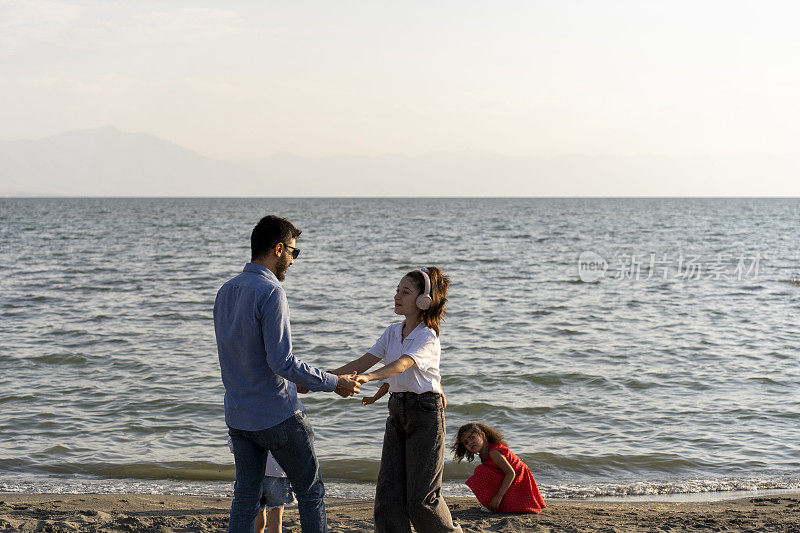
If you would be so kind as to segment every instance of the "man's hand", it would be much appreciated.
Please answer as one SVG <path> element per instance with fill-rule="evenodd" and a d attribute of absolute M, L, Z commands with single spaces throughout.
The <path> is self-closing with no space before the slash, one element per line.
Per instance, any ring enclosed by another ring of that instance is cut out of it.
<path fill-rule="evenodd" d="M 359 379 L 364 379 L 358 377 L 357 373 L 353 372 L 352 374 L 344 375 L 339 376 L 336 388 L 334 392 L 344 398 L 346 398 L 360 392 L 360 385 L 365 381 L 359 381 Z"/>
<path fill-rule="evenodd" d="M 376 400 L 374 396 L 372 397 L 366 397 L 362 398 L 362 404 L 365 406 L 375 403 Z"/>
<path fill-rule="evenodd" d="M 301 394 L 305 394 L 310 392 L 311 391 L 307 388 L 299 385 L 297 385 L 297 392 Z"/>

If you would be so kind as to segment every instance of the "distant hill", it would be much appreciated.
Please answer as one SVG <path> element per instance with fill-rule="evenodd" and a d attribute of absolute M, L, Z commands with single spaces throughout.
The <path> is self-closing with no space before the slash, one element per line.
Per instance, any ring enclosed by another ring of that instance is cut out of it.
<path fill-rule="evenodd" d="M 225 184 L 244 179 L 251 183 L 255 182 L 249 170 L 237 164 L 207 157 L 151 135 L 127 133 L 110 127 L 73 131 L 34 141 L 0 141 L 0 191 L 14 191 L 34 195 L 109 196 L 196 196 L 219 195 L 225 188 Z"/>
<path fill-rule="evenodd" d="M 482 152 L 433 152 L 417 156 L 387 155 L 372 157 L 339 155 L 315 158 L 279 153 L 267 157 L 230 161 L 211 158 L 148 134 L 134 134 L 107 127 L 69 132 L 34 141 L 0 141 L 0 195 L 13 196 L 65 195 L 72 196 L 741 196 L 800 196 L 800 156 L 751 154 L 722 158 L 648 156 L 565 156 L 550 158 L 504 156 Z"/>

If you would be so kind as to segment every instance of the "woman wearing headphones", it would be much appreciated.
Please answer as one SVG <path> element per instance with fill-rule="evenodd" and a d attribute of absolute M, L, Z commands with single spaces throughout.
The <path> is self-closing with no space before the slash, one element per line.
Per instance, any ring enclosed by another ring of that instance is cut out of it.
<path fill-rule="evenodd" d="M 448 508 L 441 494 L 445 446 L 444 401 L 439 370 L 440 356 L 439 328 L 444 315 L 449 279 L 435 266 L 409 272 L 400 280 L 394 299 L 394 312 L 405 317 L 403 321 L 389 325 L 371 349 L 361 357 L 333 372 L 337 374 L 359 373 L 358 381 L 385 380 L 391 393 L 374 508 L 376 533 L 411 532 L 411 523 L 418 533 L 461 532 L 460 526 L 454 524 Z M 360 374 L 381 361 L 386 365 L 368 374 Z"/>

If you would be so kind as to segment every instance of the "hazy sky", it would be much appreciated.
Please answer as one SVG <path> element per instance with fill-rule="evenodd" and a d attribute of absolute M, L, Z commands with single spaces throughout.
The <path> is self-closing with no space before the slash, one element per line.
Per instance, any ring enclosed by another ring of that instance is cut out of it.
<path fill-rule="evenodd" d="M 89 2 L 0 0 L 0 139 L 38 138 L 68 130 L 110 125 L 127 131 L 151 133 L 213 157 L 250 157 L 286 151 L 302 155 L 420 153 L 443 150 L 482 150 L 511 155 L 609 154 L 722 155 L 745 152 L 796 153 L 800 144 L 800 4 L 795 2 L 715 1 L 633 1 L 405 2 L 358 1 L 220 2 Z"/>

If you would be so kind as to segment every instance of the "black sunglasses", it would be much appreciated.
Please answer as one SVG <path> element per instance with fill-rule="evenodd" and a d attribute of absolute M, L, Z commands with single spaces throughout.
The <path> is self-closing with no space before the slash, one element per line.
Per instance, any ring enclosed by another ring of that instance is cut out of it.
<path fill-rule="evenodd" d="M 291 249 L 291 254 L 293 259 L 297 259 L 299 255 L 301 250 L 284 243 L 284 246 Z"/>

